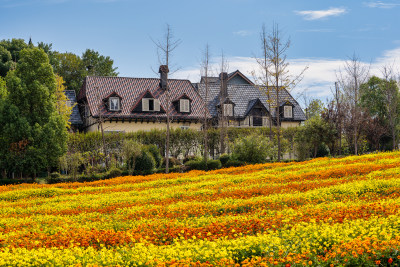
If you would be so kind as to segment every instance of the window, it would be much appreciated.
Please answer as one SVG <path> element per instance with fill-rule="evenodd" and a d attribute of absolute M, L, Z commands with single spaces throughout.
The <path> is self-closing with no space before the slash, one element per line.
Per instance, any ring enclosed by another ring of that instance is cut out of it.
<path fill-rule="evenodd" d="M 291 118 L 293 117 L 292 112 L 292 106 L 284 106 L 284 118 Z"/>
<path fill-rule="evenodd" d="M 224 109 L 224 116 L 233 116 L 233 105 L 231 104 L 225 104 L 223 105 Z"/>
<path fill-rule="evenodd" d="M 179 108 L 180 108 L 180 112 L 184 112 L 186 113 L 190 112 L 190 101 L 187 99 L 180 99 Z"/>
<path fill-rule="evenodd" d="M 160 111 L 160 103 L 158 99 L 150 98 L 143 98 L 142 101 L 142 111 L 151 112 L 155 112 Z"/>
<path fill-rule="evenodd" d="M 120 99 L 117 97 L 110 97 L 109 100 L 109 110 L 112 111 L 119 111 L 120 109 Z"/>

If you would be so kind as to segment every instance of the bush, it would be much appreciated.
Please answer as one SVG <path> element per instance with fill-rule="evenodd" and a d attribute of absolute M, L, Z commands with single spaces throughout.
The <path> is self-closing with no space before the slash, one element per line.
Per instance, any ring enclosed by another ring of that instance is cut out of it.
<path fill-rule="evenodd" d="M 156 162 L 154 158 L 150 152 L 145 149 L 143 149 L 139 157 L 136 159 L 135 170 L 138 174 L 150 174 L 154 172 L 155 170 Z"/>
<path fill-rule="evenodd" d="M 254 135 L 250 135 L 239 139 L 235 142 L 234 149 L 234 156 L 237 160 L 248 163 L 261 163 L 265 162 L 267 158 L 271 153 L 273 145 L 267 137 Z"/>
<path fill-rule="evenodd" d="M 207 163 L 203 160 L 193 160 L 191 161 L 187 161 L 185 164 L 186 167 L 190 170 L 213 170 L 221 168 L 222 166 L 221 162 L 218 160 L 208 160 Z"/>
<path fill-rule="evenodd" d="M 162 163 L 163 158 L 162 157 L 160 153 L 160 151 L 156 145 L 152 144 L 147 146 L 147 150 L 151 153 L 156 163 L 156 168 L 160 168 Z"/>
<path fill-rule="evenodd" d="M 207 170 L 207 166 L 205 161 L 203 160 L 189 160 L 191 161 L 187 161 L 185 164 L 189 169 L 190 170 Z"/>
<path fill-rule="evenodd" d="M 245 163 L 239 160 L 235 159 L 229 159 L 225 165 L 223 166 L 226 167 L 237 167 L 245 165 Z"/>
<path fill-rule="evenodd" d="M 169 159 L 169 166 L 170 168 L 174 166 L 178 166 L 182 165 L 180 161 L 177 158 L 171 157 Z M 162 167 L 165 168 L 166 166 L 166 158 L 163 158 L 163 160 Z"/>
<path fill-rule="evenodd" d="M 52 172 L 50 175 L 50 178 L 55 179 L 60 178 L 61 174 L 60 176 L 60 173 L 56 172 Z"/>
<path fill-rule="evenodd" d="M 222 166 L 221 161 L 219 160 L 211 160 L 207 161 L 207 169 L 210 170 L 220 169 Z"/>
<path fill-rule="evenodd" d="M 229 161 L 230 157 L 228 154 L 223 154 L 219 157 L 220 163 L 221 161 L 222 166 L 225 166 L 228 161 Z"/>
<path fill-rule="evenodd" d="M 106 173 L 107 178 L 111 178 L 118 177 L 122 175 L 122 170 L 118 169 L 120 168 L 112 167 L 107 173 L 107 175 Z"/>

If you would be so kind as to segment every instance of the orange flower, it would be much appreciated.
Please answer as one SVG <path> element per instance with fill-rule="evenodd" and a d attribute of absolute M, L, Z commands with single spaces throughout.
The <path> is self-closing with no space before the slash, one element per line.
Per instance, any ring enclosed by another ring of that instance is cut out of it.
<path fill-rule="evenodd" d="M 381 261 L 380 260 L 376 260 L 378 261 L 375 261 L 376 265 L 380 265 Z"/>
<path fill-rule="evenodd" d="M 393 261 L 393 259 L 391 258 L 390 259 L 389 257 L 388 262 L 390 265 Z"/>

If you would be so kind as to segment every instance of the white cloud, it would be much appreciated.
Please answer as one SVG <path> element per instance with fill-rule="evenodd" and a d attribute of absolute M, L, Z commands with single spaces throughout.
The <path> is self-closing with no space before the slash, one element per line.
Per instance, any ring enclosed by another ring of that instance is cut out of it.
<path fill-rule="evenodd" d="M 380 1 L 374 1 L 376 2 L 371 2 L 363 3 L 367 6 L 373 8 L 377 8 L 390 9 L 395 7 L 400 6 L 400 4 L 398 3 L 387 3 Z"/>
<path fill-rule="evenodd" d="M 304 58 L 302 59 L 296 59 L 288 60 L 290 64 L 289 67 L 290 73 L 297 75 L 307 66 L 309 67 L 304 74 L 304 78 L 291 93 L 301 104 L 302 100 L 300 96 L 303 92 L 307 92 L 307 95 L 312 98 L 318 98 L 324 101 L 331 97 L 334 84 L 337 79 L 336 74 L 340 69 L 343 69 L 346 59 L 311 58 Z M 395 49 L 384 51 L 381 57 L 376 58 L 373 62 L 364 61 L 363 64 L 370 66 L 370 75 L 374 75 L 381 76 L 381 72 L 382 66 L 387 65 L 394 66 L 395 72 L 400 73 L 400 47 Z M 229 71 L 239 70 L 248 77 L 253 80 L 251 73 L 258 70 L 258 66 L 256 62 L 253 58 L 245 57 L 232 57 L 227 59 L 229 63 Z M 200 72 L 198 67 L 192 67 L 176 72 L 173 76 L 176 78 L 188 79 L 194 82 L 199 82 L 200 78 Z M 212 67 L 216 70 L 218 69 L 218 64 L 214 64 Z M 217 58 L 212 62 L 218 62 Z M 218 71 L 214 71 L 214 73 L 218 73 Z"/>
<path fill-rule="evenodd" d="M 244 30 L 240 30 L 232 33 L 235 35 L 237 35 L 243 37 L 248 36 L 252 34 L 250 31 Z"/>
<path fill-rule="evenodd" d="M 326 10 L 311 10 L 299 11 L 295 11 L 296 14 L 303 16 L 305 20 L 317 20 L 329 17 L 335 16 L 339 16 L 344 14 L 348 11 L 347 10 L 346 8 L 330 8 Z"/>

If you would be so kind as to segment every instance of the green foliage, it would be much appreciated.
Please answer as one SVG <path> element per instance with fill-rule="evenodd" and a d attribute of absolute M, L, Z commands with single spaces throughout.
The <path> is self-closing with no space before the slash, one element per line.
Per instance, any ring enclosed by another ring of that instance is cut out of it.
<path fill-rule="evenodd" d="M 325 107 L 321 100 L 317 99 L 313 99 L 315 100 L 312 100 L 306 109 L 306 111 L 305 109 L 307 119 L 309 119 L 315 117 L 320 117 L 322 113 L 325 109 Z"/>
<path fill-rule="evenodd" d="M 205 161 L 203 160 L 190 160 L 185 163 L 185 166 L 187 166 L 189 170 L 207 170 L 207 165 Z"/>
<path fill-rule="evenodd" d="M 381 119 L 386 116 L 385 101 L 383 89 L 384 80 L 374 76 L 369 79 L 367 83 L 360 85 L 361 102 L 361 106 L 367 109 L 371 115 L 376 115 Z"/>
<path fill-rule="evenodd" d="M 99 52 L 89 49 L 88 49 L 83 53 L 82 58 L 82 62 L 86 69 L 89 65 L 90 66 L 86 74 L 86 76 L 117 76 L 119 72 L 116 72 L 117 68 L 113 66 L 113 61 L 109 56 L 105 57 L 105 56 L 99 54 Z"/>
<path fill-rule="evenodd" d="M 60 165 L 62 169 L 67 171 L 73 178 L 75 180 L 77 179 L 78 171 L 79 167 L 85 163 L 85 160 L 81 153 L 77 152 L 73 153 L 68 153 L 61 157 L 60 160 Z"/>
<path fill-rule="evenodd" d="M 222 165 L 220 160 L 208 160 L 207 163 L 207 170 L 212 170 L 219 169 L 223 166 Z"/>
<path fill-rule="evenodd" d="M 228 161 L 229 161 L 231 157 L 227 154 L 223 154 L 219 157 L 220 163 L 221 161 L 222 166 L 225 166 Z"/>
<path fill-rule="evenodd" d="M 6 98 L 8 94 L 6 84 L 6 82 L 4 78 L 0 77 L 0 100 Z"/>
<path fill-rule="evenodd" d="M 333 125 L 329 123 L 324 121 L 321 117 L 316 116 L 306 121 L 305 125 L 299 128 L 295 138 L 295 141 L 297 145 L 298 158 L 301 160 L 305 159 L 311 156 L 316 157 L 318 152 L 318 148 L 323 144 L 328 144 L 335 140 L 336 131 Z"/>
<path fill-rule="evenodd" d="M 273 145 L 268 138 L 260 135 L 250 135 L 245 137 L 237 139 L 234 145 L 234 150 L 233 154 L 235 159 L 248 163 L 262 163 L 266 161 L 268 156 L 272 154 Z"/>
<path fill-rule="evenodd" d="M 122 176 L 122 170 L 118 168 L 114 167 L 113 167 L 108 171 L 107 176 L 108 178 L 112 178 Z"/>
<path fill-rule="evenodd" d="M 34 175 L 46 168 L 57 166 L 58 158 L 65 153 L 67 134 L 66 123 L 60 115 L 56 112 L 55 105 L 55 98 L 54 94 L 56 89 L 55 78 L 46 54 L 41 50 L 36 48 L 22 49 L 18 54 L 19 60 L 16 70 L 9 71 L 6 78 L 8 96 L 0 103 L 0 123 L 2 126 L 0 129 L 0 161 L 5 163 L 2 167 L 9 172 L 17 172 Z"/>
<path fill-rule="evenodd" d="M 153 145 L 149 145 L 146 147 L 147 149 L 152 155 L 155 160 L 156 164 L 155 168 L 160 168 L 162 163 L 163 158 L 162 157 L 160 153 L 160 151 L 156 145 L 152 144 Z"/>
<path fill-rule="evenodd" d="M 122 156 L 129 174 L 133 174 L 133 172 L 135 169 L 137 158 L 141 155 L 142 145 L 133 140 L 129 140 L 125 139 L 122 145 Z"/>
<path fill-rule="evenodd" d="M 150 174 L 154 172 L 155 171 L 156 163 L 155 159 L 154 158 L 150 152 L 145 149 L 143 149 L 141 153 L 137 158 L 136 160 L 135 171 L 139 174 Z"/>
<path fill-rule="evenodd" d="M 241 160 L 233 159 L 229 159 L 224 166 L 224 167 L 228 168 L 229 167 L 237 167 L 245 165 L 245 162 L 239 161 Z"/>

